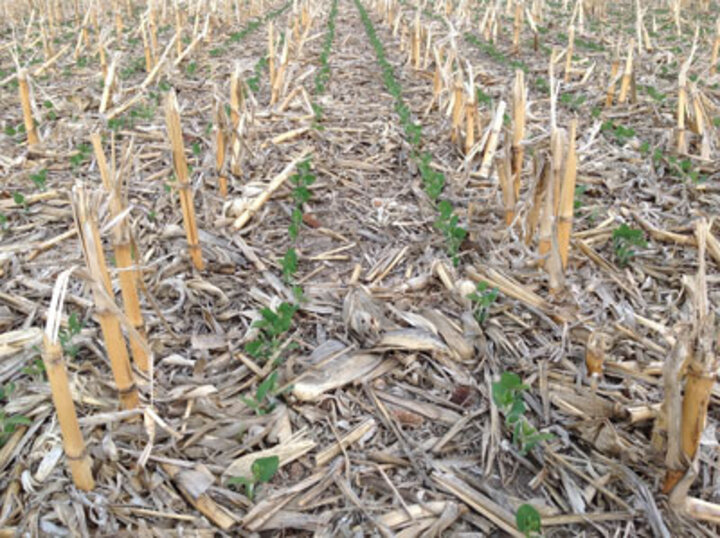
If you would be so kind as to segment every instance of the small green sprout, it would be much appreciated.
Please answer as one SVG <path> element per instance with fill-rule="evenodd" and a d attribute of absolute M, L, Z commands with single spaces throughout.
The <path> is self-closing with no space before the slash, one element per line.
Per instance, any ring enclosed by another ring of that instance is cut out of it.
<path fill-rule="evenodd" d="M 467 295 L 467 298 L 474 302 L 473 315 L 479 324 L 483 324 L 486 320 L 489 314 L 490 307 L 496 300 L 499 292 L 498 288 L 487 289 L 489 286 L 487 282 L 483 281 L 477 284 L 477 291 Z"/>
<path fill-rule="evenodd" d="M 643 230 L 635 229 L 629 227 L 623 223 L 613 231 L 612 238 L 615 257 L 618 263 L 622 267 L 627 266 L 636 253 L 634 247 L 642 248 L 646 248 L 648 244 L 644 237 Z"/>
<path fill-rule="evenodd" d="M 79 346 L 72 341 L 81 331 L 83 327 L 83 322 L 79 320 L 78 315 L 74 312 L 68 317 L 68 329 L 60 328 L 58 335 L 58 339 L 65 354 L 71 357 L 76 357 L 79 351 Z"/>
<path fill-rule="evenodd" d="M 228 485 L 241 485 L 245 487 L 246 495 L 251 501 L 254 500 L 257 485 L 270 482 L 277 472 L 279 467 L 279 458 L 277 455 L 256 459 L 251 466 L 252 477 L 232 477 L 227 482 Z"/>
<path fill-rule="evenodd" d="M 541 517 L 538 511 L 531 505 L 527 504 L 523 504 L 518 509 L 516 513 L 516 524 L 519 530 L 525 534 L 525 536 L 529 538 L 534 535 L 541 532 Z"/>
<path fill-rule="evenodd" d="M 529 388 L 522 381 L 518 375 L 511 372 L 503 372 L 499 381 L 492 384 L 492 393 L 493 401 L 505 416 L 505 425 L 513 430 L 513 442 L 519 448 L 521 455 L 525 455 L 542 441 L 550 440 L 554 438 L 552 434 L 539 432 L 524 416 L 526 407 L 521 394 Z"/>
<path fill-rule="evenodd" d="M 298 308 L 298 306 L 283 302 L 278 307 L 276 312 L 268 308 L 264 308 L 260 311 L 261 319 L 255 322 L 253 326 L 259 329 L 259 333 L 258 338 L 246 343 L 244 348 L 246 352 L 254 358 L 259 359 L 270 360 L 280 347 L 281 343 L 281 336 L 289 330 L 292 324 L 292 319 Z"/>
<path fill-rule="evenodd" d="M 46 187 L 47 173 L 47 169 L 41 169 L 38 173 L 30 175 L 30 178 L 33 182 L 38 190 L 44 191 Z"/>

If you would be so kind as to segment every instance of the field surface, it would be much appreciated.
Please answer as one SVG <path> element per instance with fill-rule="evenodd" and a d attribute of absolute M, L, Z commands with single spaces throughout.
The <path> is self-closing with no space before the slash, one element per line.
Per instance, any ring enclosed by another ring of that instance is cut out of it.
<path fill-rule="evenodd" d="M 717 536 L 720 526 L 719 407 L 720 330 L 720 4 L 701 0 L 436 0 L 0 0 L 0 536 L 385 536 L 409 537 L 532 536 Z"/>

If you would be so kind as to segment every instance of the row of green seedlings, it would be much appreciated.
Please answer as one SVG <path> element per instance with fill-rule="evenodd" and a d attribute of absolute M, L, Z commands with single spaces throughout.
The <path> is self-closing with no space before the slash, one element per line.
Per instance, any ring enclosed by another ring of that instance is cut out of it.
<path fill-rule="evenodd" d="M 327 29 L 320 57 L 320 67 L 315 76 L 314 85 L 315 95 L 319 96 L 325 93 L 330 77 L 331 71 L 329 63 L 329 58 L 336 31 L 335 22 L 338 10 L 338 0 L 333 0 L 328 18 Z M 312 106 L 314 115 L 313 128 L 320 130 L 325 129 L 321 124 L 324 111 L 321 105 L 313 101 Z"/>
<path fill-rule="evenodd" d="M 267 56 L 261 56 L 253 68 L 253 75 L 246 80 L 246 83 L 249 89 L 254 93 L 258 93 L 260 89 L 260 82 L 262 77 L 262 73 L 267 69 L 269 62 Z M 270 13 L 255 23 L 251 23 L 248 28 L 252 25 L 252 31 L 256 30 L 262 24 L 264 24 L 276 18 L 287 10 L 291 4 L 289 2 L 282 7 Z M 282 48 L 284 43 L 285 36 L 284 32 L 281 32 L 278 48 Z"/>
<path fill-rule="evenodd" d="M 402 95 L 402 89 L 395 76 L 393 68 L 386 56 L 383 44 L 377 36 L 374 26 L 365 9 L 359 0 L 354 0 L 370 41 L 374 49 L 378 63 L 382 68 L 383 80 L 387 90 L 395 100 L 395 110 L 398 115 L 408 141 L 412 148 L 411 155 L 418 165 L 425 191 L 436 206 L 438 216 L 435 222 L 435 226 L 445 237 L 447 251 L 452 260 L 454 265 L 458 265 L 460 246 L 467 236 L 467 230 L 459 225 L 459 217 L 455 214 L 452 203 L 445 199 L 439 200 L 445 185 L 445 175 L 432 168 L 431 163 L 432 158 L 429 152 L 421 152 L 422 140 L 421 125 L 413 121 L 411 111 L 404 101 Z"/>
<path fill-rule="evenodd" d="M 283 279 L 286 283 L 293 285 L 293 294 L 298 302 L 302 301 L 303 293 L 302 288 L 294 282 L 298 267 L 298 256 L 296 248 L 303 221 L 303 207 L 311 198 L 310 186 L 315 182 L 316 177 L 312 172 L 311 158 L 307 158 L 296 166 L 296 173 L 289 178 L 293 186 L 292 196 L 294 204 L 288 229 L 288 235 L 292 243 L 281 260 Z M 283 336 L 291 329 L 293 317 L 298 308 L 297 304 L 282 302 L 275 312 L 268 307 L 261 310 L 262 318 L 253 325 L 260 330 L 258 337 L 245 345 L 245 352 L 257 359 L 272 360 L 279 365 L 282 351 L 290 349 L 292 345 L 282 346 Z M 279 467 L 279 459 L 276 455 L 264 458 L 259 458 L 252 463 L 250 477 L 232 477 L 227 484 L 244 486 L 247 498 L 254 499 L 256 485 L 269 482 L 275 475 Z M 277 389 L 278 372 L 276 368 L 258 386 L 252 397 L 243 397 L 243 402 L 260 415 L 272 412 L 280 393 Z M 335 33 L 335 20 L 337 13 L 337 0 L 333 0 L 328 23 L 328 28 L 320 57 L 321 67 L 315 78 L 315 94 L 323 94 L 330 76 L 329 57 Z M 253 76 L 246 82 L 251 91 L 255 92 L 259 91 L 260 77 L 268 62 L 266 57 L 262 57 L 256 64 Z M 314 127 L 321 130 L 322 108 L 313 102 L 314 120 Z"/>
<path fill-rule="evenodd" d="M 512 372 L 507 371 L 502 373 L 500 379 L 492 384 L 492 397 L 495 404 L 505 417 L 505 424 L 513 432 L 513 443 L 518 447 L 520 454 L 524 456 L 543 441 L 548 441 L 554 438 L 552 434 L 538 431 L 525 416 L 526 407 L 523 398 L 523 392 L 530 388 L 524 384 L 519 376 Z M 529 537 L 541 532 L 541 517 L 536 508 L 529 504 L 522 504 L 516 512 L 516 524 L 519 530 Z"/>
<path fill-rule="evenodd" d="M 426 191 L 433 201 L 437 200 L 442 192 L 445 180 L 444 176 L 430 168 L 430 157 L 428 153 L 418 156 L 417 149 L 421 141 L 421 127 L 411 121 L 409 109 L 402 99 L 400 86 L 395 79 L 393 70 L 386 58 L 382 44 L 377 37 L 373 25 L 359 0 L 354 0 L 383 71 L 384 80 L 387 88 L 396 101 L 396 111 L 399 115 L 407 136 L 413 146 L 413 156 L 418 160 Z M 506 416 L 506 424 L 513 429 L 513 439 L 523 455 L 529 451 L 542 441 L 553 438 L 551 434 L 538 432 L 524 416 L 525 406 L 520 393 L 528 387 L 522 383 L 517 375 L 510 372 L 505 372 L 498 383 L 493 384 L 493 399 Z M 460 244 L 465 237 L 465 230 L 457 225 L 458 217 L 454 215 L 452 205 L 446 200 L 440 200 L 437 205 L 439 215 L 436 225 L 445 235 L 448 242 L 448 250 L 456 264 Z M 473 303 L 473 315 L 480 324 L 484 323 L 489 315 L 491 306 L 497 298 L 499 292 L 497 288 L 489 289 L 487 282 L 480 282 L 475 291 L 467 296 Z M 516 512 L 516 523 L 519 529 L 527 535 L 540 532 L 541 524 L 540 515 L 532 505 L 524 504 Z"/>
<path fill-rule="evenodd" d="M 293 244 L 287 250 L 281 261 L 283 278 L 286 283 L 292 285 L 296 303 L 282 302 L 275 311 L 267 307 L 260 310 L 261 318 L 252 325 L 259 330 L 257 338 L 245 344 L 244 349 L 252 358 L 265 363 L 271 362 L 274 369 L 257 387 L 253 395 L 242 397 L 242 401 L 258 415 L 264 415 L 273 411 L 279 397 L 292 387 L 278 388 L 278 367 L 282 363 L 284 354 L 294 349 L 295 345 L 286 338 L 293 324 L 293 318 L 304 296 L 302 288 L 295 283 L 298 266 L 298 257 L 296 247 L 303 220 L 303 207 L 311 198 L 310 186 L 315 182 L 316 177 L 312 172 L 311 158 L 307 158 L 296 165 L 296 173 L 289 179 L 293 186 L 292 196 L 294 204 L 288 229 L 288 235 Z M 228 485 L 244 486 L 246 496 L 252 501 L 255 495 L 257 485 L 271 481 L 279 467 L 279 456 L 270 456 L 256 459 L 251 466 L 251 476 L 233 477 L 228 480 Z"/>

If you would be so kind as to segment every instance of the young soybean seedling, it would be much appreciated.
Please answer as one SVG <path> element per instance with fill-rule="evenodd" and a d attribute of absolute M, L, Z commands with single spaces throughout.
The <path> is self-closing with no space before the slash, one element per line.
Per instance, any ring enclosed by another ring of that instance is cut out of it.
<path fill-rule="evenodd" d="M 30 178 L 33 182 L 38 190 L 44 191 L 46 187 L 47 173 L 47 169 L 41 169 L 38 173 L 30 175 Z"/>
<path fill-rule="evenodd" d="M 528 422 L 524 415 L 526 408 L 521 394 L 530 387 L 522 383 L 522 381 L 518 375 L 511 372 L 504 372 L 499 381 L 492 384 L 492 399 L 504 415 L 506 426 L 513 429 L 513 442 L 519 449 L 521 455 L 525 455 L 542 441 L 555 438 L 552 434 L 538 432 L 533 425 Z"/>
<path fill-rule="evenodd" d="M 232 477 L 227 482 L 228 485 L 241 485 L 245 487 L 246 495 L 251 501 L 254 500 L 256 486 L 263 483 L 268 483 L 275 475 L 279 467 L 279 456 L 270 456 L 263 458 L 259 458 L 253 462 L 251 469 L 252 477 Z"/>
<path fill-rule="evenodd" d="M 467 235 L 467 230 L 458 225 L 459 217 L 453 214 L 453 208 L 450 202 L 446 200 L 442 200 L 437 204 L 439 215 L 435 222 L 435 227 L 443 233 L 446 239 L 448 255 L 450 255 L 454 265 L 457 266 L 459 262 L 458 252 L 463 241 Z"/>
<path fill-rule="evenodd" d="M 648 244 L 644 237 L 642 230 L 630 228 L 624 223 L 614 230 L 612 235 L 613 245 L 616 260 L 621 267 L 627 266 L 636 253 L 633 247 L 646 248 Z"/>
<path fill-rule="evenodd" d="M 275 407 L 274 398 L 277 379 L 277 371 L 273 371 L 263 382 L 259 384 L 254 397 L 248 398 L 241 396 L 242 401 L 256 412 L 257 415 L 265 415 L 272 411 Z"/>
<path fill-rule="evenodd" d="M 23 415 L 19 415 L 7 416 L 5 409 L 0 409 L 0 447 L 2 447 L 9 439 L 14 432 L 17 426 L 31 424 L 31 420 Z M 16 387 L 13 383 L 9 383 L 8 385 L 0 386 L 0 400 L 7 400 Z"/>
<path fill-rule="evenodd" d="M 254 323 L 254 327 L 261 329 L 257 339 L 249 342 L 245 345 L 245 351 L 254 358 L 268 360 L 274 355 L 281 345 L 280 336 L 289 330 L 292 324 L 292 318 L 298 307 L 295 305 L 283 302 L 279 306 L 276 313 L 269 308 L 264 308 L 260 311 L 262 318 Z"/>
<path fill-rule="evenodd" d="M 58 334 L 58 338 L 64 353 L 72 357 L 76 357 L 79 350 L 79 345 L 71 343 L 74 337 L 80 333 L 83 327 L 83 322 L 79 320 L 77 315 L 74 311 L 68 319 L 68 329 L 61 328 Z"/>
<path fill-rule="evenodd" d="M 477 283 L 477 291 L 467 295 L 467 298 L 471 300 L 475 303 L 473 310 L 473 314 L 476 320 L 479 324 L 483 324 L 486 320 L 489 314 L 489 308 L 497 298 L 499 292 L 498 288 L 493 288 L 488 290 L 488 283 L 484 281 Z"/>
<path fill-rule="evenodd" d="M 532 505 L 526 504 L 522 504 L 518 509 L 516 513 L 516 524 L 519 530 L 524 533 L 526 537 L 530 538 L 532 536 L 541 532 L 541 518 L 539 513 Z"/>
<path fill-rule="evenodd" d="M 290 247 L 281 261 L 282 266 L 283 278 L 286 283 L 289 283 L 294 275 L 297 271 L 298 265 L 298 260 L 297 253 L 294 248 Z"/>

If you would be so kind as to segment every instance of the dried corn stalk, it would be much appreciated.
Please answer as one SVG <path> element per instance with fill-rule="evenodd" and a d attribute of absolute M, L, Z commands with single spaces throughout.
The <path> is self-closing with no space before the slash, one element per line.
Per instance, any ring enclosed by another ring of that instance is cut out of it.
<path fill-rule="evenodd" d="M 129 335 L 130 347 L 133 358 L 137 366 L 141 371 L 146 373 L 150 371 L 150 364 L 147 341 L 137 288 L 137 283 L 139 275 L 134 262 L 130 231 L 126 215 L 126 198 L 123 192 L 123 174 L 124 166 L 114 175 L 110 173 L 102 147 L 100 134 L 96 133 L 90 136 L 104 185 L 110 197 L 110 212 L 115 224 L 113 231 L 113 245 L 124 308 L 127 319 L 136 332 Z M 125 153 L 127 161 L 133 150 L 131 143 Z M 113 172 L 115 167 L 113 162 Z"/>
<path fill-rule="evenodd" d="M 28 74 L 26 69 L 21 69 L 18 74 L 19 91 L 23 115 L 24 123 L 27 135 L 27 140 L 28 146 L 38 145 L 39 141 L 34 120 L 32 116 L 32 111 L 30 94 L 28 80 Z"/>
<path fill-rule="evenodd" d="M 62 309 L 67 283 L 73 268 L 60 274 L 54 288 L 46 326 L 43 336 L 43 350 L 42 357 L 45 367 L 58 420 L 62 434 L 64 450 L 75 486 L 82 490 L 89 491 L 94 488 L 94 482 L 92 474 L 92 461 L 86 450 L 84 440 L 78 424 L 77 416 L 62 354 L 62 347 L 58 339 Z"/>
<path fill-rule="evenodd" d="M 117 308 L 112 299 L 112 289 L 103 251 L 96 219 L 94 212 L 91 208 L 83 186 L 79 184 L 73 188 L 73 206 L 75 221 L 91 281 L 97 314 L 123 410 L 138 407 L 139 398 L 119 320 L 116 314 Z"/>
<path fill-rule="evenodd" d="M 204 269 L 204 265 L 201 248 L 199 242 L 193 202 L 193 198 L 186 158 L 184 149 L 179 111 L 175 91 L 171 90 L 168 95 L 166 102 L 166 119 L 168 135 L 171 143 L 173 159 L 173 166 L 178 182 L 178 186 L 183 216 L 183 220 L 191 258 L 196 269 L 200 271 Z"/>

